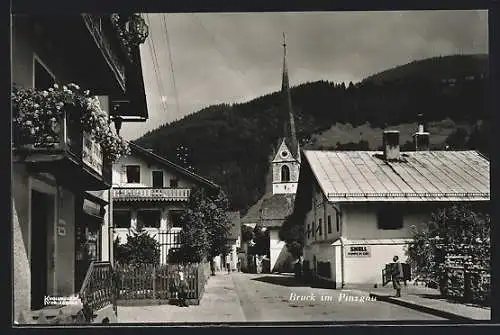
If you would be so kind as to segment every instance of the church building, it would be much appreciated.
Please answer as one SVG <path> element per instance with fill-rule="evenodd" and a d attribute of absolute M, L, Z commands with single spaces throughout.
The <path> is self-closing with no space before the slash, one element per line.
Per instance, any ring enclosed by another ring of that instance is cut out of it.
<path fill-rule="evenodd" d="M 282 135 L 276 146 L 273 160 L 271 161 L 272 177 L 272 195 L 263 199 L 260 211 L 260 222 L 263 228 L 269 230 L 270 242 L 270 272 L 291 272 L 293 259 L 290 253 L 288 252 L 284 241 L 280 241 L 279 236 L 279 230 L 288 215 L 292 213 L 299 178 L 300 162 L 300 151 L 295 128 L 295 123 L 290 90 L 286 56 L 286 42 L 283 43 L 284 51 L 282 81 L 282 86 L 281 93 L 283 101 L 280 111 L 286 114 Z"/>

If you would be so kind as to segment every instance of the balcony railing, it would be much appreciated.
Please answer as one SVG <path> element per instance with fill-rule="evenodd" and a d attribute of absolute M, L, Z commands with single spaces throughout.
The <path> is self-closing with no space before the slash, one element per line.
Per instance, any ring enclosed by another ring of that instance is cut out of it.
<path fill-rule="evenodd" d="M 190 194 L 190 189 L 178 188 L 113 188 L 113 200 L 116 201 L 188 201 Z"/>

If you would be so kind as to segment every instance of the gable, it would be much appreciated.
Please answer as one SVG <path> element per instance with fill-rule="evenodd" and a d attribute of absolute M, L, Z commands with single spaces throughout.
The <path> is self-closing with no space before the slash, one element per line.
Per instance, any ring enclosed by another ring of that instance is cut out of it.
<path fill-rule="evenodd" d="M 145 149 L 130 141 L 131 154 L 120 158 L 120 160 L 113 165 L 113 185 L 126 182 L 124 175 L 124 166 L 130 165 L 134 162 L 139 166 L 141 171 L 140 175 L 144 177 L 144 184 L 141 177 L 140 183 L 134 183 L 132 187 L 152 187 L 152 171 L 155 169 L 164 173 L 164 187 L 169 187 L 170 185 L 166 183 L 166 176 L 178 180 L 177 188 L 183 187 L 190 188 L 197 186 L 214 190 L 220 190 L 219 186 L 211 181 L 196 174 L 172 162 Z M 125 183 L 130 186 L 131 184 Z"/>
<path fill-rule="evenodd" d="M 283 162 L 291 162 L 296 161 L 287 145 L 286 144 L 285 140 L 283 139 L 274 158 L 272 162 L 274 163 Z"/>
<path fill-rule="evenodd" d="M 116 186 L 151 187 L 153 186 L 153 176 L 152 178 L 153 171 L 161 171 L 163 175 L 163 187 L 170 187 L 170 180 L 175 179 L 178 183 L 177 188 L 194 188 L 195 183 L 173 169 L 157 164 L 151 162 L 135 155 L 129 155 L 127 156 L 122 156 L 118 161 L 113 164 L 113 184 Z M 127 183 L 126 178 L 126 165 L 135 165 L 139 166 L 140 176 L 140 182 L 132 184 Z"/>

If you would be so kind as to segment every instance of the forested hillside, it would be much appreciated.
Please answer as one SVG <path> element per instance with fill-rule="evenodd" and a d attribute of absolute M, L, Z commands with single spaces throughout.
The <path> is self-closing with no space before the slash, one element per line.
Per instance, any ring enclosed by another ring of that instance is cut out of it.
<path fill-rule="evenodd" d="M 346 85 L 323 81 L 305 83 L 291 89 L 298 136 L 303 146 L 308 148 L 377 149 L 373 142 L 365 140 L 362 135 L 351 136 L 349 140 L 318 145 L 315 138 L 337 124 L 350 124 L 354 129 L 362 125 L 374 128 L 381 128 L 414 122 L 418 113 L 423 113 L 428 123 L 448 119 L 455 125 L 469 125 L 452 131 L 447 143 L 454 148 L 473 148 L 488 153 L 489 111 L 487 107 L 487 56 L 482 55 L 441 57 L 415 62 L 371 76 L 359 83 Z M 281 134 L 284 117 L 281 95 L 275 92 L 241 104 L 227 104 L 210 106 L 171 124 L 164 125 L 138 139 L 136 143 L 147 148 L 152 148 L 157 153 L 179 163 L 192 165 L 196 172 L 213 180 L 226 190 L 231 200 L 231 207 L 244 212 L 261 197 L 265 189 L 265 178 L 269 168 L 269 158 Z M 187 147 L 187 159 L 179 159 L 176 154 L 179 146 Z M 359 137 L 359 142 L 351 139 Z"/>

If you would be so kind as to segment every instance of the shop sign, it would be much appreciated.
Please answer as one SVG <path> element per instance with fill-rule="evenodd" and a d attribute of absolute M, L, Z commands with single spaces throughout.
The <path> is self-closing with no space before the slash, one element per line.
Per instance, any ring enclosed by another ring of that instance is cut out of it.
<path fill-rule="evenodd" d="M 101 207 L 100 205 L 86 199 L 84 199 L 83 206 L 83 211 L 91 215 L 101 217 Z"/>
<path fill-rule="evenodd" d="M 365 246 L 348 246 L 346 252 L 346 257 L 371 257 L 371 251 L 370 246 L 369 246 L 363 245 Z"/>

